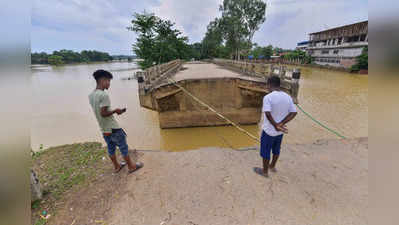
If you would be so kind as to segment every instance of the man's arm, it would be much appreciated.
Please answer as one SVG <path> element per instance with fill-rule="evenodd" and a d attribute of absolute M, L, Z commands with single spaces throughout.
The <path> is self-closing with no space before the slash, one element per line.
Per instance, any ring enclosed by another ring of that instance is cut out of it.
<path fill-rule="evenodd" d="M 277 124 L 273 118 L 271 114 L 271 112 L 267 111 L 266 110 L 265 115 L 266 117 L 269 121 L 275 128 L 277 131 Z"/>
<path fill-rule="evenodd" d="M 104 117 L 108 117 L 114 114 L 119 109 L 117 109 L 110 111 L 108 109 L 109 107 L 107 106 L 103 106 L 105 107 L 101 107 L 101 116 Z"/>
<path fill-rule="evenodd" d="M 285 124 L 280 123 L 276 123 L 271 114 L 271 112 L 267 111 L 265 113 L 266 117 L 269 121 L 274 127 L 277 131 L 280 131 L 286 133 L 288 132 L 287 128 L 283 125 Z"/>
<path fill-rule="evenodd" d="M 110 105 L 110 100 L 108 94 L 105 93 L 102 97 L 100 104 L 100 113 L 102 117 L 108 117 L 114 114 L 115 113 L 119 114 L 118 115 L 122 114 L 122 113 L 127 110 L 123 110 L 118 108 L 114 110 L 110 111 L 108 109 L 111 104 Z"/>
<path fill-rule="evenodd" d="M 284 125 L 293 119 L 297 114 L 297 112 L 291 112 L 279 123 L 283 125 Z"/>
<path fill-rule="evenodd" d="M 126 112 L 126 108 L 122 109 L 117 108 L 117 109 L 110 111 L 108 111 L 108 106 L 105 106 L 101 108 L 101 116 L 106 117 L 108 117 L 114 114 L 115 113 L 117 113 L 119 115 L 124 114 L 122 113 Z"/>

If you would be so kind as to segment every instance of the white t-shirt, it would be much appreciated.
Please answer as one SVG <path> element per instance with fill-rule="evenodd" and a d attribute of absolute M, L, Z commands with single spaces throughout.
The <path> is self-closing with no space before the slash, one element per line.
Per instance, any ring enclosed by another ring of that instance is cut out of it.
<path fill-rule="evenodd" d="M 297 112 L 296 108 L 291 97 L 286 93 L 282 91 L 274 91 L 264 96 L 263 100 L 262 115 L 263 119 L 262 129 L 270 136 L 278 136 L 284 133 L 280 131 L 277 131 L 274 127 L 269 121 L 265 115 L 265 112 L 270 112 L 275 122 L 278 123 L 282 121 L 290 112 Z"/>

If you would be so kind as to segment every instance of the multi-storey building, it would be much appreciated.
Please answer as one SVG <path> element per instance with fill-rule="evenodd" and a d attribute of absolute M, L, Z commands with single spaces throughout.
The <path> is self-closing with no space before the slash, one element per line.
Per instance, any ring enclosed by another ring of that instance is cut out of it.
<path fill-rule="evenodd" d="M 356 57 L 360 55 L 364 47 L 368 45 L 368 21 L 365 21 L 357 23 L 334 28 L 314 33 L 310 33 L 309 43 L 307 47 L 307 51 L 313 58 L 314 63 L 324 65 L 349 68 L 356 63 Z"/>
<path fill-rule="evenodd" d="M 304 41 L 297 43 L 297 45 L 296 49 L 304 51 L 306 51 L 308 47 L 309 41 Z"/>

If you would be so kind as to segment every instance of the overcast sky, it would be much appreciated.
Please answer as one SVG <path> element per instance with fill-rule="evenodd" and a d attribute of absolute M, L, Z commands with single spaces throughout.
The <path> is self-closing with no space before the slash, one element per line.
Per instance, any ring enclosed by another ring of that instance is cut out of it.
<path fill-rule="evenodd" d="M 176 23 L 176 27 L 189 37 L 190 43 L 201 41 L 206 31 L 207 24 L 216 17 L 220 15 L 218 9 L 223 0 L 81 0 L 34 0 L 32 11 L 31 52 L 45 51 L 50 53 L 55 50 L 68 49 L 79 51 L 86 49 L 105 51 L 111 54 L 133 54 L 131 45 L 134 43 L 136 35 L 125 28 L 131 23 L 133 12 L 152 12 L 164 19 L 168 19 Z M 295 48 L 296 43 L 308 39 L 308 33 L 362 21 L 368 20 L 368 0 L 267 0 L 266 20 L 254 37 L 254 42 L 263 45 L 270 45 L 286 48 Z"/>

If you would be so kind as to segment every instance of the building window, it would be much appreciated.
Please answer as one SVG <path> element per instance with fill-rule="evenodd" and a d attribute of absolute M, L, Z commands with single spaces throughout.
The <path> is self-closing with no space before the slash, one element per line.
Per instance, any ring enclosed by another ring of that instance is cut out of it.
<path fill-rule="evenodd" d="M 365 41 L 366 37 L 365 33 L 364 35 L 361 35 L 360 37 L 360 41 Z"/>
<path fill-rule="evenodd" d="M 334 49 L 333 54 L 338 54 L 339 52 L 338 48 L 337 50 L 335 50 Z"/>
<path fill-rule="evenodd" d="M 329 54 L 329 50 L 322 50 L 321 54 Z"/>
<path fill-rule="evenodd" d="M 338 41 L 337 45 L 340 45 L 342 42 L 342 37 L 338 39 Z"/>

